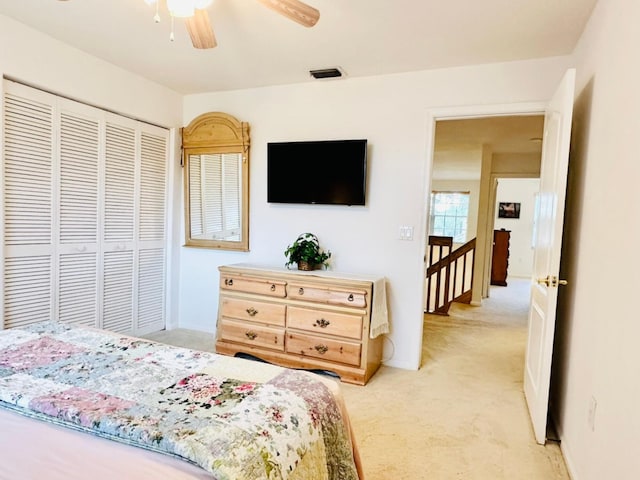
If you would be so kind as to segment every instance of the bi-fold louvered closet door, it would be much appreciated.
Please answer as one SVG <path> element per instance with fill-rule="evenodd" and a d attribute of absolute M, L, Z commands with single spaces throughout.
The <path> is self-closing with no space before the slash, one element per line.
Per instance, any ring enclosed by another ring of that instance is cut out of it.
<path fill-rule="evenodd" d="M 132 334 L 141 334 L 165 328 L 165 258 L 168 131 L 9 81 L 5 81 L 3 144 L 3 327 L 9 328 L 51 319 Z"/>

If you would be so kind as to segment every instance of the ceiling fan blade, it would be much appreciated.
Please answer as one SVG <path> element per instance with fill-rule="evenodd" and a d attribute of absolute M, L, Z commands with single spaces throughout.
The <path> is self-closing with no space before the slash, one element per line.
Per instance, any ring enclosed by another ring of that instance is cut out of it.
<path fill-rule="evenodd" d="M 306 27 L 311 27 L 315 25 L 319 19 L 320 13 L 318 10 L 298 0 L 257 0 L 264 5 L 296 22 Z"/>
<path fill-rule="evenodd" d="M 186 24 L 193 46 L 198 49 L 205 49 L 217 47 L 217 44 L 207 11 L 196 9 L 193 17 L 186 18 Z"/>

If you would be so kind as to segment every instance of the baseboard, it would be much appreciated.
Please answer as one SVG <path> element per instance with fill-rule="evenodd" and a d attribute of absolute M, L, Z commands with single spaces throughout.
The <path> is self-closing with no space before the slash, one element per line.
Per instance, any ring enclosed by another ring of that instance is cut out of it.
<path fill-rule="evenodd" d="M 482 302 L 480 301 L 471 301 L 469 304 L 469 305 L 478 307 L 482 306 Z"/>
<path fill-rule="evenodd" d="M 417 366 L 413 363 L 406 362 L 402 361 L 395 361 L 391 359 L 387 360 L 383 360 L 382 364 L 389 367 L 397 368 L 405 370 L 409 370 L 416 371 L 419 369 L 419 365 Z"/>
<path fill-rule="evenodd" d="M 562 431 L 558 424 L 552 416 L 551 421 L 553 424 L 554 428 L 559 440 L 560 449 L 563 457 L 564 462 L 571 480 L 579 480 L 578 474 L 577 474 L 569 447 L 567 445 Z"/>

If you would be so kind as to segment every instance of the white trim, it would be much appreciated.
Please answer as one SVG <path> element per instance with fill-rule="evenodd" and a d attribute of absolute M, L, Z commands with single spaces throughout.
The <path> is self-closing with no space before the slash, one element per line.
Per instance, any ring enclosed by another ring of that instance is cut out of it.
<path fill-rule="evenodd" d="M 2 169 L 0 172 L 0 178 L 3 178 L 0 182 L 0 245 L 5 246 L 5 236 L 4 232 L 5 218 L 5 207 L 4 176 L 5 155 L 4 140 L 4 113 L 5 83 L 3 80 L 0 84 L 0 97 L 1 101 L 0 108 L 0 166 Z M 4 272 L 5 254 L 4 248 L 0 248 L 0 271 Z M 4 277 L 4 273 L 0 277 L 0 298 L 4 299 L 5 282 Z M 4 307 L 0 311 L 0 330 L 3 330 L 5 322 L 4 315 Z"/>
<path fill-rule="evenodd" d="M 183 211 L 181 202 L 182 194 L 181 188 L 182 180 L 181 150 L 182 146 L 180 129 L 171 128 L 169 135 L 167 192 L 166 217 L 167 221 L 166 238 L 166 255 L 165 259 L 166 273 L 165 286 L 166 290 L 165 299 L 165 330 L 171 330 L 179 327 L 179 294 L 180 248 L 181 239 L 180 235 L 183 230 L 180 225 L 181 216 Z"/>
<path fill-rule="evenodd" d="M 423 199 L 422 216 L 421 247 L 420 254 L 423 266 L 422 282 L 425 282 L 427 266 L 424 260 L 427 249 L 430 205 L 430 198 L 435 139 L 435 131 L 436 121 L 443 120 L 482 118 L 496 116 L 509 116 L 539 114 L 544 114 L 547 102 L 526 102 L 524 103 L 476 105 L 467 105 L 431 108 L 427 110 L 426 134 L 426 172 L 423 190 L 425 194 Z M 426 290 L 423 285 L 421 299 L 420 312 L 423 312 L 426 300 Z M 419 339 L 423 337 L 424 322 L 420 321 Z M 418 365 L 421 365 L 421 358 L 418 358 Z M 422 349 L 420 349 L 419 357 L 421 357 Z"/>

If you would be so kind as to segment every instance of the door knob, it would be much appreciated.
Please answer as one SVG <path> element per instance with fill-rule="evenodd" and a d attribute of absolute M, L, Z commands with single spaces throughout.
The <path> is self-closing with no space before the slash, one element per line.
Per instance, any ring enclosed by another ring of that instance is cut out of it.
<path fill-rule="evenodd" d="M 538 278 L 537 281 L 538 284 L 543 284 L 547 286 L 556 287 L 560 285 L 567 285 L 569 281 L 565 280 L 559 279 L 555 276 L 550 275 L 545 278 Z"/>

